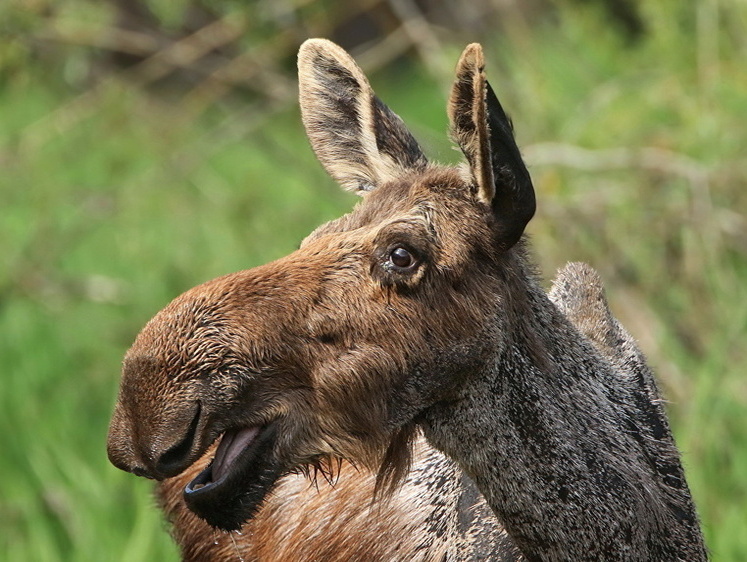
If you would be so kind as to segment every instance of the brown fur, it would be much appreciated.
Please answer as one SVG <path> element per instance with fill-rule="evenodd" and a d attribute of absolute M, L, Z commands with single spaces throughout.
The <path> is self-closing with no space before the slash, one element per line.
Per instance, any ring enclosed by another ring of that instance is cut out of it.
<path fill-rule="evenodd" d="M 176 476 L 194 464 L 219 437 L 219 450 L 237 455 L 224 472 L 218 460 L 187 486 L 186 503 L 210 522 L 225 529 L 238 529 L 245 520 L 263 521 L 273 513 L 272 499 L 290 496 L 288 474 L 306 467 L 351 460 L 390 489 L 423 468 L 411 456 L 419 426 L 430 444 L 452 458 L 475 483 L 519 550 L 529 560 L 657 559 L 698 560 L 706 556 L 694 507 L 652 375 L 634 342 L 608 312 L 596 275 L 573 265 L 560 274 L 550 297 L 541 289 L 520 238 L 534 211 L 534 192 L 506 115 L 484 76 L 481 47 L 471 44 L 460 60 L 449 109 L 453 135 L 470 164 L 466 171 L 429 164 L 399 119 L 375 97 L 359 68 L 343 50 L 323 40 L 307 41 L 299 56 L 302 113 L 313 148 L 333 177 L 365 196 L 353 212 L 314 231 L 296 252 L 273 263 L 213 280 L 178 297 L 145 326 L 125 358 L 122 387 L 111 425 L 108 448 L 111 461 L 123 469 L 160 479 Z M 377 495 L 370 488 L 349 504 L 324 503 L 337 517 L 357 517 L 361 498 Z M 458 505 L 435 517 L 440 530 L 460 511 Z M 422 537 L 424 522 L 411 528 L 410 548 Z M 358 483 L 353 480 L 338 496 L 353 499 Z M 455 485 L 443 466 L 431 474 Z M 233 447 L 246 434 L 253 435 L 248 445 Z M 430 540 L 441 532 L 425 525 Z M 421 514 L 438 505 L 437 494 Z M 321 496 L 303 498 L 314 506 Z"/>
<path fill-rule="evenodd" d="M 185 561 L 210 561 L 281 562 L 289 561 L 368 562 L 460 561 L 492 559 L 508 561 L 519 560 L 520 556 L 470 481 L 464 481 L 458 468 L 420 440 L 416 448 L 413 471 L 409 473 L 403 485 L 383 502 L 373 502 L 376 474 L 343 461 L 328 481 L 318 476 L 316 484 L 303 475 L 290 475 L 283 478 L 256 516 L 243 525 L 239 533 L 226 533 L 213 528 L 189 510 L 182 499 L 183 487 L 212 459 L 214 447 L 203 458 L 177 477 L 164 480 L 157 488 L 159 502 L 172 527 L 172 533 Z"/>

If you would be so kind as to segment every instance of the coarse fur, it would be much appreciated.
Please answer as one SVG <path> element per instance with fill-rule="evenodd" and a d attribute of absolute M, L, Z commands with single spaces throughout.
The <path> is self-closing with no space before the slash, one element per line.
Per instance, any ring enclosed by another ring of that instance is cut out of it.
<path fill-rule="evenodd" d="M 469 45 L 460 59 L 448 109 L 453 137 L 467 158 L 468 167 L 450 168 L 429 163 L 404 125 L 374 94 L 359 68 L 344 51 L 326 40 L 309 40 L 298 55 L 303 122 L 320 161 L 341 184 L 364 195 L 356 210 L 315 230 L 291 255 L 266 265 L 213 280 L 178 297 L 145 326 L 125 358 L 122 383 L 107 445 L 112 462 L 125 470 L 160 479 L 175 476 L 191 466 L 220 438 L 214 461 L 184 488 L 186 505 L 211 524 L 231 531 L 258 514 L 288 473 L 345 458 L 376 474 L 376 497 L 407 478 L 419 427 L 430 445 L 448 455 L 473 481 L 526 560 L 701 560 L 707 558 L 698 520 L 652 375 L 635 344 L 600 302 L 587 307 L 574 305 L 601 293 L 601 282 L 582 266 L 569 266 L 553 288 L 557 304 L 543 291 L 527 255 L 523 232 L 535 209 L 534 190 L 513 137 L 511 125 L 485 77 L 481 46 Z"/>
<path fill-rule="evenodd" d="M 215 454 L 215 445 L 201 459 L 178 476 L 163 480 L 157 487 L 158 501 L 171 524 L 173 536 L 186 562 L 212 561 L 279 562 L 293 560 L 414 562 L 418 561 L 447 562 L 488 560 L 519 561 L 523 558 L 468 477 L 452 462 L 426 444 L 419 435 L 416 442 L 412 468 L 401 485 L 382 501 L 374 504 L 375 474 L 363 467 L 356 468 L 344 461 L 312 484 L 303 474 L 291 474 L 283 477 L 255 516 L 244 524 L 238 532 L 230 534 L 217 530 L 187 508 L 182 493 L 186 485 L 202 471 Z M 549 294 L 550 299 L 608 360 L 619 365 L 619 376 L 628 381 L 636 380 L 654 405 L 661 402 L 652 376 L 635 342 L 609 311 L 601 281 L 595 271 L 585 264 L 572 263 L 559 272 Z"/>
<path fill-rule="evenodd" d="M 401 485 L 391 495 L 374 502 L 375 474 L 363 467 L 355 467 L 343 461 L 326 480 L 319 476 L 313 484 L 304 474 L 291 474 L 282 478 L 254 517 L 245 523 L 238 532 L 226 533 L 214 528 L 187 508 L 183 498 L 183 489 L 210 461 L 215 451 L 212 447 L 205 457 L 178 476 L 160 482 L 157 488 L 159 503 L 171 524 L 172 534 L 181 551 L 182 559 L 188 562 L 211 561 L 277 562 L 314 560 L 330 562 L 459 562 L 487 560 L 518 561 L 523 559 L 471 481 L 450 461 L 419 438 L 416 442 L 412 468 Z"/>

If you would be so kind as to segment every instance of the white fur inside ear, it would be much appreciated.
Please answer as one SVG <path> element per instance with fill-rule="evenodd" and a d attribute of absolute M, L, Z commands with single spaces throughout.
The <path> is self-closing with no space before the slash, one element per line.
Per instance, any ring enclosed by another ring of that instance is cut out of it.
<path fill-rule="evenodd" d="M 346 189 L 353 191 L 370 191 L 383 183 L 399 176 L 413 159 L 412 150 L 417 144 L 400 120 L 376 99 L 368 80 L 350 55 L 336 44 L 324 39 L 309 39 L 301 46 L 298 59 L 299 77 L 299 96 L 303 122 L 313 149 L 328 173 Z M 386 126 L 380 128 L 379 133 L 389 137 L 377 139 L 377 128 L 383 121 Z M 389 151 L 380 150 L 380 145 L 387 145 Z M 414 160 L 422 154 L 417 149 Z"/>
<path fill-rule="evenodd" d="M 484 57 L 481 45 L 474 43 L 467 46 L 459 59 L 456 70 L 456 78 L 451 92 L 448 110 L 451 127 L 451 134 L 468 160 L 472 178 L 477 187 L 476 197 L 485 203 L 490 205 L 495 195 L 495 186 L 491 158 L 490 132 L 488 122 L 486 99 L 487 89 L 487 82 L 484 70 Z"/>

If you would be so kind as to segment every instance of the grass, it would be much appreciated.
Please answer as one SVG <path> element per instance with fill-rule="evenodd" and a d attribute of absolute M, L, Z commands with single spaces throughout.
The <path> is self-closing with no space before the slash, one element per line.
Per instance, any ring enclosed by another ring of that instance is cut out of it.
<path fill-rule="evenodd" d="M 212 108 L 194 119 L 171 97 L 157 96 L 114 80 L 97 89 L 76 121 L 66 121 L 77 109 L 69 104 L 79 93 L 61 74 L 33 64 L 0 85 L 0 191 L 2 195 L 0 291 L 0 353 L 4 370 L 0 400 L 0 430 L 3 436 L 0 491 L 1 549 L 10 560 L 171 560 L 178 558 L 150 495 L 150 483 L 113 469 L 104 455 L 107 424 L 116 393 L 120 358 L 144 322 L 179 292 L 214 276 L 260 264 L 290 252 L 313 227 L 348 210 L 354 198 L 340 193 L 316 163 L 304 138 L 296 108 L 279 113 L 256 128 L 240 102 Z M 561 9 L 556 20 L 533 29 L 511 28 L 487 45 L 490 80 L 514 118 L 518 137 L 532 166 L 541 211 L 531 225 L 536 254 L 547 277 L 567 260 L 586 260 L 602 271 L 614 310 L 646 349 L 670 401 L 671 419 L 714 560 L 747 560 L 747 536 L 744 532 L 747 453 L 747 386 L 745 382 L 747 317 L 747 172 L 742 155 L 746 143 L 747 85 L 745 28 L 747 11 L 738 1 L 705 2 L 696 8 L 672 0 L 643 5 L 648 34 L 639 44 L 625 45 L 594 12 Z M 454 160 L 444 136 L 446 80 L 425 74 L 417 63 L 404 63 L 373 76 L 377 91 L 412 127 L 437 158 Z M 581 159 L 568 158 L 566 148 L 584 147 Z M 623 164 L 611 157 L 618 148 L 629 152 Z M 460 46 L 447 47 L 451 67 Z"/>

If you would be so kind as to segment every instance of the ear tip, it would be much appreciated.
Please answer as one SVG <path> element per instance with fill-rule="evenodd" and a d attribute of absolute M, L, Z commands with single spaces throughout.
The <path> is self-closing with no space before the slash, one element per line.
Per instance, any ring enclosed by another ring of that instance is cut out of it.
<path fill-rule="evenodd" d="M 476 53 L 481 55 L 483 53 L 483 49 L 481 44 L 477 42 L 474 42 L 467 45 L 464 50 L 465 52 Z"/>
<path fill-rule="evenodd" d="M 308 38 L 303 42 L 299 48 L 299 54 L 308 51 L 316 51 L 323 50 L 332 46 L 337 47 L 333 42 L 327 39 L 321 38 Z"/>
<path fill-rule="evenodd" d="M 321 54 L 325 54 L 338 61 L 355 64 L 351 56 L 347 51 L 337 44 L 330 40 L 322 38 L 309 38 L 304 41 L 299 48 L 298 56 L 299 60 L 310 60 L 316 55 Z"/>
<path fill-rule="evenodd" d="M 321 38 L 308 38 L 299 46 L 298 57 L 299 66 L 312 59 L 314 55 L 323 52 L 328 51 L 332 48 L 337 46 L 329 40 Z"/>
<path fill-rule="evenodd" d="M 316 67 L 326 68 L 331 65 L 344 68 L 353 74 L 358 81 L 363 84 L 367 84 L 367 80 L 355 61 L 349 53 L 343 48 L 330 40 L 321 38 L 311 38 L 304 41 L 299 48 L 298 59 L 299 76 L 303 78 L 310 69 Z"/>
<path fill-rule="evenodd" d="M 484 55 L 482 45 L 479 43 L 472 43 L 467 45 L 463 51 L 458 64 L 459 67 L 469 66 L 481 69 L 484 67 Z"/>

